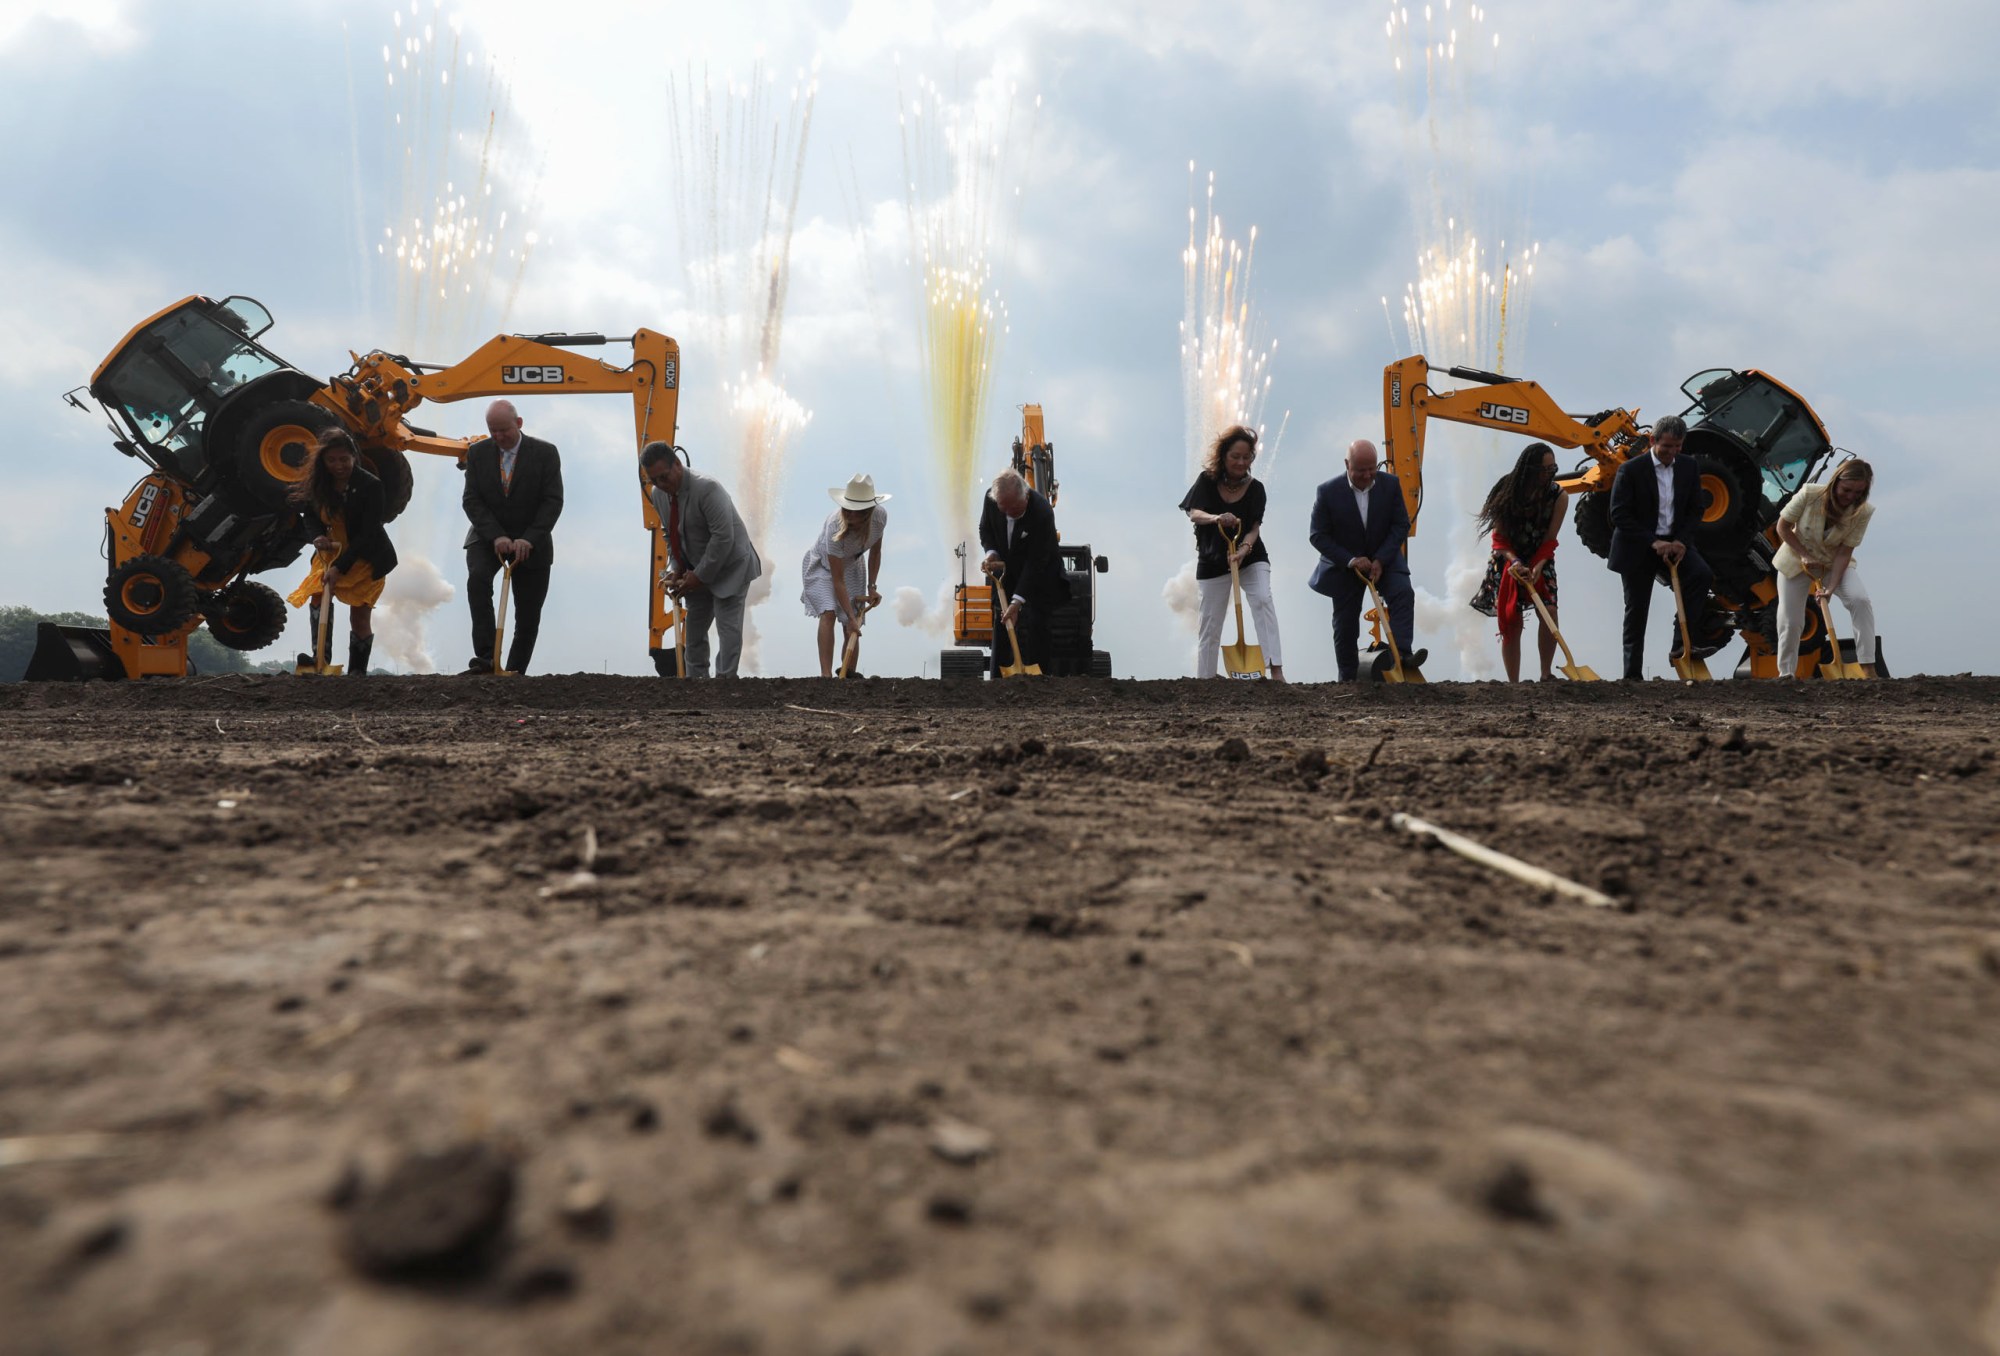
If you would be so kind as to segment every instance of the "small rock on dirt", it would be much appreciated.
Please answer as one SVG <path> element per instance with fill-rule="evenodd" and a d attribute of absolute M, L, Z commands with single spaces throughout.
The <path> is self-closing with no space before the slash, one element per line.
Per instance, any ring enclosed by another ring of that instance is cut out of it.
<path fill-rule="evenodd" d="M 758 1143 L 760 1136 L 757 1126 L 743 1114 L 733 1098 L 726 1098 L 713 1106 L 704 1114 L 702 1124 L 704 1132 L 712 1138 L 732 1139 L 748 1146 Z"/>
<path fill-rule="evenodd" d="M 990 1155 L 996 1146 L 993 1135 L 984 1129 L 951 1117 L 940 1117 L 932 1123 L 929 1144 L 933 1152 L 945 1161 L 965 1166 L 973 1164 Z"/>
<path fill-rule="evenodd" d="M 1250 759 L 1250 748 L 1241 737 L 1230 737 L 1222 742 L 1215 751 L 1217 757 L 1230 762 L 1241 762 Z"/>
<path fill-rule="evenodd" d="M 602 1181 L 587 1177 L 571 1185 L 565 1193 L 559 1208 L 560 1215 L 566 1227 L 577 1236 L 601 1239 L 611 1235 L 613 1224 L 613 1212 L 608 1189 Z"/>
<path fill-rule="evenodd" d="M 405 1281 L 474 1276 L 488 1270 L 499 1255 L 507 1231 L 515 1188 L 515 1169 L 494 1147 L 475 1141 L 434 1152 L 409 1153 L 399 1161 L 381 1183 L 363 1193 L 349 1215 L 346 1243 L 350 1259 L 361 1272 L 382 1280 Z"/>

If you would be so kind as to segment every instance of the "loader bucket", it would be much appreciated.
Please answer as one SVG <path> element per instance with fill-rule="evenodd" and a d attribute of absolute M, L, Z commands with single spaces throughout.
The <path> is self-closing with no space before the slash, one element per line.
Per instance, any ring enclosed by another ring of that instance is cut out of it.
<path fill-rule="evenodd" d="M 127 675 L 111 644 L 109 631 L 105 629 L 65 626 L 44 622 L 38 625 L 37 642 L 23 677 L 24 681 L 124 680 Z"/>

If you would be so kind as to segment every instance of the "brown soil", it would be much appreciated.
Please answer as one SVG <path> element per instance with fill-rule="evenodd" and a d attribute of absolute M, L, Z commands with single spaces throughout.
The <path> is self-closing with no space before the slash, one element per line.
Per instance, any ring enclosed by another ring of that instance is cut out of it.
<path fill-rule="evenodd" d="M 1005 684 L 226 678 L 147 686 L 12 687 L 0 707 L 0 1348 L 31 1353 L 1248 1353 L 1976 1353 L 2000 1348 L 2000 765 L 1993 742 L 2000 681 L 1356 689 L 1182 683 Z M 1553 900 L 1386 826 L 1391 810 L 1415 813 L 1618 896 L 1613 910 Z"/>

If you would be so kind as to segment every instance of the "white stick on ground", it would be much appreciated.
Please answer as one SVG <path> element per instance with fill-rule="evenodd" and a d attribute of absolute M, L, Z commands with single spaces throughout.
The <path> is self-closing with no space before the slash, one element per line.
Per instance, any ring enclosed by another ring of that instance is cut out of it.
<path fill-rule="evenodd" d="M 1616 907 L 1616 901 L 1600 892 L 1485 846 L 1464 836 L 1409 815 L 1397 813 L 1390 816 L 1390 826 L 1420 836 L 1429 836 L 1449 850 L 1476 863 L 1528 884 L 1594 907 L 1607 908 Z"/>

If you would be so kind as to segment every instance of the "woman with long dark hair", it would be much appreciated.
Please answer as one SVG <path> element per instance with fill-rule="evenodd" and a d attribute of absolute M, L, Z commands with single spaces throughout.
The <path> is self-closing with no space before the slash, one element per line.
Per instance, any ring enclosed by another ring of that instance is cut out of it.
<path fill-rule="evenodd" d="M 1872 674 L 1876 656 L 1876 635 L 1872 602 L 1852 559 L 1864 536 L 1875 507 L 1868 501 L 1873 479 L 1872 466 L 1857 457 L 1842 463 L 1827 483 L 1802 486 L 1785 505 L 1775 527 L 1782 542 L 1772 561 L 1777 575 L 1778 676 L 1796 678 L 1807 592 L 1818 601 L 1837 596 L 1848 607 L 1855 633 L 1855 660 Z"/>
<path fill-rule="evenodd" d="M 1269 556 L 1260 534 L 1268 503 L 1264 485 L 1250 474 L 1257 453 L 1258 435 L 1254 430 L 1238 424 L 1222 431 L 1208 451 L 1201 472 L 1178 506 L 1193 524 L 1197 554 L 1196 577 L 1200 603 L 1198 631 L 1197 677 L 1216 677 L 1222 634 L 1231 596 L 1230 567 L 1233 560 L 1252 618 L 1256 637 L 1273 681 L 1285 682 L 1276 611 L 1271 591 Z"/>
<path fill-rule="evenodd" d="M 1551 446 L 1538 442 L 1524 448 L 1513 468 L 1493 485 L 1476 519 L 1481 530 L 1489 533 L 1492 552 L 1486 575 L 1470 606 L 1498 621 L 1503 663 L 1509 682 L 1520 681 L 1521 639 L 1526 613 L 1532 606 L 1523 585 L 1531 586 L 1555 620 L 1558 584 L 1553 559 L 1568 501 L 1556 482 L 1557 462 Z M 1539 629 L 1538 644 L 1542 681 L 1552 680 L 1557 638 L 1546 623 Z"/>
<path fill-rule="evenodd" d="M 317 637 L 321 599 L 330 581 L 335 599 L 348 605 L 350 613 L 349 675 L 365 676 L 372 646 L 372 609 L 383 593 L 387 575 L 395 568 L 398 558 L 385 530 L 386 498 L 381 481 L 358 462 L 358 448 L 352 435 L 343 428 L 325 432 L 307 461 L 305 475 L 291 490 L 291 500 L 300 510 L 315 551 L 311 571 L 288 598 L 294 607 L 310 605 L 312 632 Z"/>

